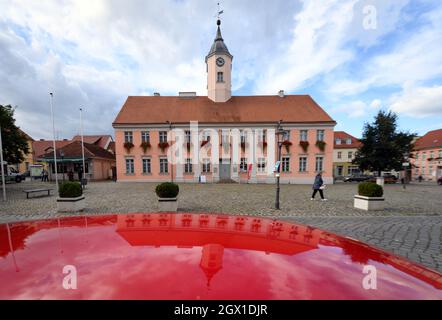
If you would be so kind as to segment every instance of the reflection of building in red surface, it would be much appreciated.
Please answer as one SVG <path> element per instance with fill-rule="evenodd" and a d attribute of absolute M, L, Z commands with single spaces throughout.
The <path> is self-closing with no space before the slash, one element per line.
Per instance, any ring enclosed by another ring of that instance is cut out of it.
<path fill-rule="evenodd" d="M 207 244 L 203 246 L 201 259 L 200 266 L 204 272 L 207 278 L 207 286 L 210 287 L 210 281 L 217 272 L 222 269 L 222 265 L 224 250 L 224 246 L 217 244 Z"/>
<path fill-rule="evenodd" d="M 209 214 L 193 214 L 183 213 L 173 214 L 165 213 L 157 214 L 140 214 L 118 215 L 117 220 L 117 232 L 132 245 L 179 246 L 201 246 L 212 243 L 217 243 L 230 248 L 241 248 L 253 250 L 285 254 L 294 254 L 300 251 L 309 250 L 317 247 L 322 231 L 306 226 L 295 225 L 291 223 L 262 218 Z"/>
<path fill-rule="evenodd" d="M 293 255 L 317 248 L 321 231 L 310 227 L 293 225 L 291 223 L 251 217 L 205 214 L 190 214 L 186 213 L 172 214 L 162 213 L 164 214 L 141 214 L 119 215 L 117 222 L 117 231 L 126 241 L 135 246 L 166 246 L 189 247 L 198 246 L 202 247 L 200 266 L 207 278 L 208 287 L 212 278 L 222 267 L 224 248 L 230 248 L 260 251 L 268 254 L 273 253 Z"/>

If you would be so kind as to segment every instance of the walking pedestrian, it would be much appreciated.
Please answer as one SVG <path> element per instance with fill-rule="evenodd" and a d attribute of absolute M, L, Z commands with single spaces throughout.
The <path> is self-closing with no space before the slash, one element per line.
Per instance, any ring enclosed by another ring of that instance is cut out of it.
<path fill-rule="evenodd" d="M 314 200 L 317 192 L 320 194 L 322 201 L 327 201 L 326 197 L 325 199 L 324 196 L 323 190 L 325 187 L 325 185 L 324 185 L 321 172 L 319 172 L 316 176 L 312 187 L 313 191 L 313 193 L 311 199 L 312 200 Z"/>

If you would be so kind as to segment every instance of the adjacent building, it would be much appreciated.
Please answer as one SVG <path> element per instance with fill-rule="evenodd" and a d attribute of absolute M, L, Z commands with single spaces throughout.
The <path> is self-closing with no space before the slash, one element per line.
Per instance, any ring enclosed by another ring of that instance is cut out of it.
<path fill-rule="evenodd" d="M 112 178 L 115 165 L 115 157 L 112 153 L 97 145 L 88 143 L 84 143 L 85 170 L 86 178 L 89 180 L 104 180 Z M 57 149 L 57 166 L 58 180 L 67 179 L 68 173 L 72 171 L 76 180 L 79 180 L 83 172 L 83 157 L 81 141 L 74 141 L 62 147 Z M 53 180 L 55 175 L 54 156 L 54 152 L 52 151 L 41 156 L 39 160 L 49 164 L 49 178 Z"/>
<path fill-rule="evenodd" d="M 28 153 L 23 155 L 24 156 L 24 160 L 20 163 L 16 164 L 13 165 L 18 172 L 23 173 L 29 171 L 29 166 L 33 164 L 34 160 L 33 144 L 34 140 L 34 139 L 20 129 L 19 130 L 20 134 L 24 137 L 26 138 L 28 147 Z"/>
<path fill-rule="evenodd" d="M 430 131 L 423 136 L 417 139 L 414 144 L 414 151 L 410 160 L 412 173 L 412 178 L 416 180 L 421 176 L 423 180 L 430 181 L 435 181 L 442 176 L 442 129 Z"/>
<path fill-rule="evenodd" d="M 335 131 L 334 136 L 333 167 L 334 177 L 339 178 L 350 175 L 360 173 L 360 168 L 352 163 L 357 152 L 361 145 L 361 143 L 358 139 L 351 135 L 343 131 Z"/>
<path fill-rule="evenodd" d="M 207 67 L 207 96 L 198 96 L 192 92 L 183 92 L 176 96 L 162 96 L 157 93 L 152 96 L 129 96 L 112 124 L 115 130 L 115 147 L 118 181 L 150 181 L 207 182 L 230 181 L 256 183 L 270 183 L 275 181 L 274 165 L 277 154 L 277 138 L 274 133 L 278 126 L 287 131 L 282 138 L 284 145 L 281 150 L 281 183 L 312 183 L 317 172 L 322 172 L 325 183 L 333 183 L 333 150 L 335 121 L 308 95 L 286 95 L 283 90 L 272 96 L 232 96 L 231 87 L 233 57 L 223 40 L 218 19 L 216 37 L 205 60 Z M 176 153 L 169 150 L 177 148 L 177 144 L 184 149 L 184 155 L 180 156 L 181 161 L 175 161 Z M 180 140 L 175 132 L 179 129 L 184 132 L 184 139 Z"/>

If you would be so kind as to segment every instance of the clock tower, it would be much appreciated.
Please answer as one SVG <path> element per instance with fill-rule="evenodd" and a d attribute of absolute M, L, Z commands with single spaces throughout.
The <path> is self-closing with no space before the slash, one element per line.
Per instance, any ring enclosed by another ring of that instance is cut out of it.
<path fill-rule="evenodd" d="M 220 29 L 221 21 L 217 19 L 217 32 L 216 37 L 208 54 L 205 59 L 207 67 L 207 82 L 208 98 L 215 102 L 227 102 L 231 97 L 231 73 L 233 56 L 229 53 L 228 49 L 223 40 Z"/>

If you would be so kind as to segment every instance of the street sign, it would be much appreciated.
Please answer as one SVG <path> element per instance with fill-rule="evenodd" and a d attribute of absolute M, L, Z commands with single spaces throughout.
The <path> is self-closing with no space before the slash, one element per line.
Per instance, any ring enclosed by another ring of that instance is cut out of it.
<path fill-rule="evenodd" d="M 403 167 L 407 167 L 411 165 L 409 164 L 411 163 L 406 162 L 402 163 L 402 165 Z"/>
<path fill-rule="evenodd" d="M 276 161 L 275 168 L 274 167 L 274 172 L 279 172 L 280 162 L 281 161 Z"/>

